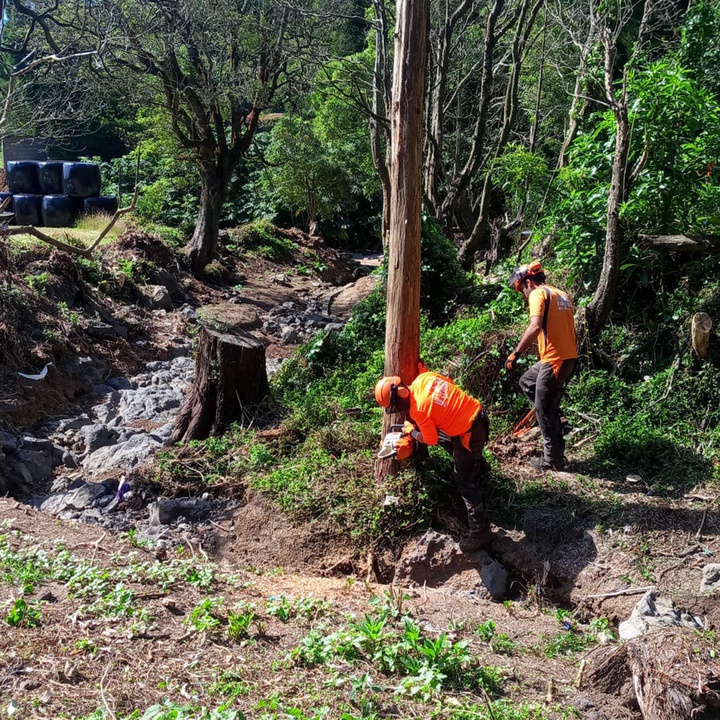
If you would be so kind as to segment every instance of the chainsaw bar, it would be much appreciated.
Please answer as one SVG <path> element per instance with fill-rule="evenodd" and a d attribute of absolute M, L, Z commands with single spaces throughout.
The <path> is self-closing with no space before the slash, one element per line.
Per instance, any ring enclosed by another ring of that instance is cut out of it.
<path fill-rule="evenodd" d="M 533 408 L 525 415 L 515 427 L 512 432 L 512 436 L 520 436 L 526 433 L 537 424 L 536 410 Z"/>

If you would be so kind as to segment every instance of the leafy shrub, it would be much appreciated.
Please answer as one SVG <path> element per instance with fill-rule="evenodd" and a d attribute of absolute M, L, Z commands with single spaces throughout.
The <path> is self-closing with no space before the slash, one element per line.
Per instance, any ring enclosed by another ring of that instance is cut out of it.
<path fill-rule="evenodd" d="M 227 248 L 231 250 L 238 248 L 254 253 L 269 260 L 289 259 L 295 249 L 295 245 L 292 240 L 282 233 L 269 220 L 261 219 L 231 231 L 231 237 L 233 241 Z"/>
<path fill-rule="evenodd" d="M 464 271 L 457 258 L 457 250 L 453 244 L 445 235 L 435 219 L 424 215 L 422 222 L 421 245 L 421 308 L 426 312 L 431 323 L 440 323 L 450 318 L 457 306 L 459 294 L 472 286 L 472 278 Z"/>

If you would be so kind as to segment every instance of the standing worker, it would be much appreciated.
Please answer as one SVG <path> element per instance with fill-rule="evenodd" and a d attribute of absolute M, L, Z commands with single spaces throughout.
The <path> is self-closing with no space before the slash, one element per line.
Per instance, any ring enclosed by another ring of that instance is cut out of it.
<path fill-rule="evenodd" d="M 428 445 L 439 445 L 453 456 L 455 482 L 467 508 L 469 532 L 459 543 L 461 550 L 467 553 L 476 551 L 492 541 L 492 533 L 482 498 L 481 487 L 489 475 L 489 466 L 482 454 L 489 435 L 489 421 L 481 403 L 461 390 L 448 378 L 428 370 L 421 364 L 422 371 L 408 387 L 399 376 L 382 377 L 375 386 L 375 400 L 390 413 L 408 412 L 415 424 L 405 421 L 404 433 L 411 436 L 416 442 Z"/>
<path fill-rule="evenodd" d="M 505 366 L 508 371 L 513 369 L 516 359 L 537 341 L 540 361 L 523 374 L 519 383 L 521 390 L 533 404 L 543 439 L 543 458 L 531 458 L 530 463 L 534 468 L 544 470 L 563 470 L 565 466 L 564 450 L 565 446 L 561 421 L 559 403 L 563 388 L 573 372 L 578 355 L 575 336 L 573 303 L 566 293 L 546 284 L 546 277 L 540 262 L 534 261 L 514 270 L 509 281 L 509 286 L 522 293 L 529 307 L 529 324 L 513 353 L 508 356 Z"/>

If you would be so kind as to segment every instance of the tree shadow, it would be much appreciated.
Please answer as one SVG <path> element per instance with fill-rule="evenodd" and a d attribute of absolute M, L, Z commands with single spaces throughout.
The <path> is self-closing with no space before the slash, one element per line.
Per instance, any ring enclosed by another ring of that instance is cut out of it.
<path fill-rule="evenodd" d="M 669 498 L 681 496 L 697 484 L 705 482 L 713 477 L 715 470 L 713 462 L 692 449 L 672 440 L 655 437 L 641 438 L 631 437 L 615 439 L 611 449 L 601 455 L 597 454 L 580 460 L 575 460 L 567 467 L 573 473 L 616 480 L 624 480 L 629 476 L 637 476 L 636 483 L 642 483 L 649 494 L 665 496 Z"/>
<path fill-rule="evenodd" d="M 528 596 L 536 594 L 561 607 L 572 607 L 577 603 L 576 590 L 578 578 L 585 568 L 597 559 L 598 551 L 591 531 L 604 532 L 611 530 L 624 533 L 629 527 L 637 538 L 645 533 L 660 532 L 676 533 L 690 542 L 700 534 L 720 536 L 720 512 L 708 504 L 703 507 L 677 507 L 677 503 L 643 502 L 641 498 L 622 497 L 631 493 L 649 496 L 642 483 L 630 486 L 626 482 L 604 481 L 580 477 L 571 473 L 547 473 L 533 477 L 516 478 L 495 474 L 489 490 L 488 503 L 492 520 L 498 529 L 492 553 L 512 576 L 508 597 Z"/>

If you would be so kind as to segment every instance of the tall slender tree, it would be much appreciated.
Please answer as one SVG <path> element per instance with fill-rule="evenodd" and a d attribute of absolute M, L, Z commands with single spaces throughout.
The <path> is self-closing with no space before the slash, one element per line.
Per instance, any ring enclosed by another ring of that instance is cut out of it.
<path fill-rule="evenodd" d="M 424 102 L 424 81 L 426 56 L 427 0 L 398 0 L 397 9 L 392 99 L 391 187 L 390 238 L 388 250 L 388 276 L 385 354 L 385 375 L 398 375 L 408 384 L 415 378 L 420 354 L 420 267 L 421 245 L 422 169 L 422 122 Z M 392 418 L 386 417 L 386 430 Z"/>

